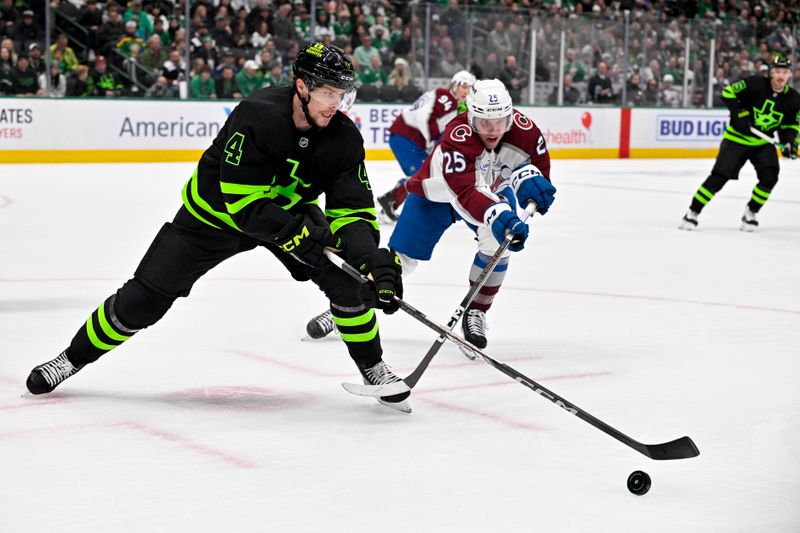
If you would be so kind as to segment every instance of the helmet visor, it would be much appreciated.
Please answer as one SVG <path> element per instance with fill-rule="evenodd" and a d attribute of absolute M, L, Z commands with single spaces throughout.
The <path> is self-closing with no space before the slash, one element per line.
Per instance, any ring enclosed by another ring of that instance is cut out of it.
<path fill-rule="evenodd" d="M 473 117 L 471 125 L 473 129 L 479 134 L 490 135 L 500 135 L 506 132 L 511 128 L 512 120 L 512 116 L 510 115 L 505 117 L 493 118 Z"/>
<path fill-rule="evenodd" d="M 356 93 L 355 89 L 345 91 L 340 89 L 333 89 L 328 86 L 322 86 L 313 89 L 309 94 L 311 98 L 328 107 L 335 107 L 340 111 L 344 112 L 348 111 L 355 101 Z"/>

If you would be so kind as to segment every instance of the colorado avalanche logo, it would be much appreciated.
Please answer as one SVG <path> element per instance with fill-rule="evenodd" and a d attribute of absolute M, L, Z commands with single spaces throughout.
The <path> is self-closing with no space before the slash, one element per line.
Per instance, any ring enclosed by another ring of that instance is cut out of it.
<path fill-rule="evenodd" d="M 450 138 L 455 142 L 463 142 L 472 135 L 472 129 L 468 126 L 463 124 L 456 127 L 452 130 L 450 134 Z"/>
<path fill-rule="evenodd" d="M 528 117 L 517 111 L 515 111 L 513 116 L 514 122 L 521 130 L 529 130 L 533 128 L 533 123 Z"/>

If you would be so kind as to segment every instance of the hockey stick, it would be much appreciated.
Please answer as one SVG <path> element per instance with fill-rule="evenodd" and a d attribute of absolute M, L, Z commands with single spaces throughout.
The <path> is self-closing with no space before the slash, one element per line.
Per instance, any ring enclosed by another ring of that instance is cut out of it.
<path fill-rule="evenodd" d="M 477 278 L 474 285 L 470 289 L 450 318 L 446 326 L 448 330 L 452 330 L 494 270 L 497 264 L 513 241 L 513 235 L 509 233 L 505 237 L 503 241 Z M 433 358 L 442 347 L 446 339 L 445 335 L 440 335 L 434 342 L 413 372 L 403 379 L 409 388 L 413 388 L 426 370 Z M 537 207 L 536 203 L 531 201 L 527 206 L 521 219 L 523 223 L 534 213 Z M 475 359 L 474 355 L 470 358 Z"/>
<path fill-rule="evenodd" d="M 697 447 L 689 437 L 685 436 L 665 443 L 655 444 L 643 444 L 622 433 L 526 376 L 506 364 L 496 360 L 445 327 L 427 318 L 426 315 L 401 299 L 394 298 L 404 312 L 453 342 L 473 352 L 491 366 L 567 411 L 629 447 L 654 460 L 668 460 L 690 458 L 699 455 Z M 361 283 L 367 283 L 368 279 L 361 275 L 357 270 L 330 251 L 325 251 L 327 257 L 337 266 Z M 385 386 L 379 396 L 387 396 L 411 390 L 405 382 L 401 381 Z M 347 385 L 343 383 L 343 387 L 350 392 Z"/>
<path fill-rule="evenodd" d="M 778 148 L 782 150 L 784 145 L 779 142 L 777 135 L 777 131 L 773 132 L 773 136 L 769 136 L 752 126 L 750 128 L 751 133 L 772 144 Z"/>

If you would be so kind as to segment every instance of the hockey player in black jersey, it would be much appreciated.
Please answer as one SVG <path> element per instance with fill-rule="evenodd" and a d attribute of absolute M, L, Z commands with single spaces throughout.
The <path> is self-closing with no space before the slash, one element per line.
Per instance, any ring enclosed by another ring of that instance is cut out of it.
<path fill-rule="evenodd" d="M 195 171 L 183 190 L 183 204 L 172 222 L 164 224 L 130 280 L 98 306 L 59 357 L 33 368 L 26 383 L 32 394 L 49 393 L 64 380 L 163 317 L 176 298 L 188 296 L 194 283 L 217 264 L 239 253 L 261 246 L 272 252 L 298 281 L 312 280 L 326 295 L 343 340 L 366 383 L 380 384 L 399 380 L 383 361 L 375 307 L 390 313 L 398 310 L 393 295 L 402 296 L 401 268 L 394 253 L 378 247 L 379 234 L 373 197 L 365 169 L 363 139 L 352 121 L 339 111 L 353 102 L 355 73 L 348 57 L 341 49 L 316 42 L 305 46 L 293 64 L 294 82 L 293 87 L 260 89 L 240 103 L 233 111 L 215 140 L 202 156 Z M 328 261 L 323 251 L 332 249 L 375 281 L 362 286 Z M 383 404 L 408 413 L 407 393 L 379 399 Z M 318 196 L 325 194 L 325 213 L 318 206 Z"/>
<path fill-rule="evenodd" d="M 741 219 L 740 230 L 750 232 L 754 231 L 758 225 L 756 215 L 766 202 L 778 181 L 779 165 L 775 147 L 768 141 L 753 133 L 751 127 L 771 137 L 777 132 L 783 156 L 795 160 L 798 155 L 796 136 L 799 130 L 800 94 L 787 85 L 792 72 L 792 62 L 782 54 L 776 54 L 769 65 L 769 77 L 752 76 L 732 84 L 723 90 L 722 97 L 730 112 L 730 122 L 724 133 L 717 159 L 711 173 L 695 193 L 689 209 L 678 227 L 684 230 L 694 230 L 698 225 L 698 215 L 728 180 L 737 179 L 740 169 L 749 160 L 756 170 L 758 181 Z"/>

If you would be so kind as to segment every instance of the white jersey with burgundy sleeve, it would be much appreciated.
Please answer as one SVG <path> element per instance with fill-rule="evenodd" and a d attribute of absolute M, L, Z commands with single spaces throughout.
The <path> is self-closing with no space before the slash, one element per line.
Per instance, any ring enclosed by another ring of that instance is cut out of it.
<path fill-rule="evenodd" d="M 401 135 L 410 139 L 429 152 L 445 127 L 457 114 L 458 101 L 450 90 L 446 88 L 438 88 L 422 94 L 410 108 L 404 109 L 389 129 L 390 133 Z"/>
<path fill-rule="evenodd" d="M 533 121 L 517 110 L 513 110 L 513 119 L 511 129 L 505 133 L 499 145 L 493 151 L 487 151 L 477 133 L 469 126 L 467 113 L 458 116 L 448 124 L 439 143 L 420 169 L 407 183 L 407 190 L 435 202 L 449 203 L 464 220 L 476 226 L 484 224 L 484 215 L 488 207 L 502 199 L 496 193 L 509 185 L 510 172 L 522 165 L 530 163 L 536 166 L 549 181 L 550 177 L 550 159 L 543 135 Z"/>

